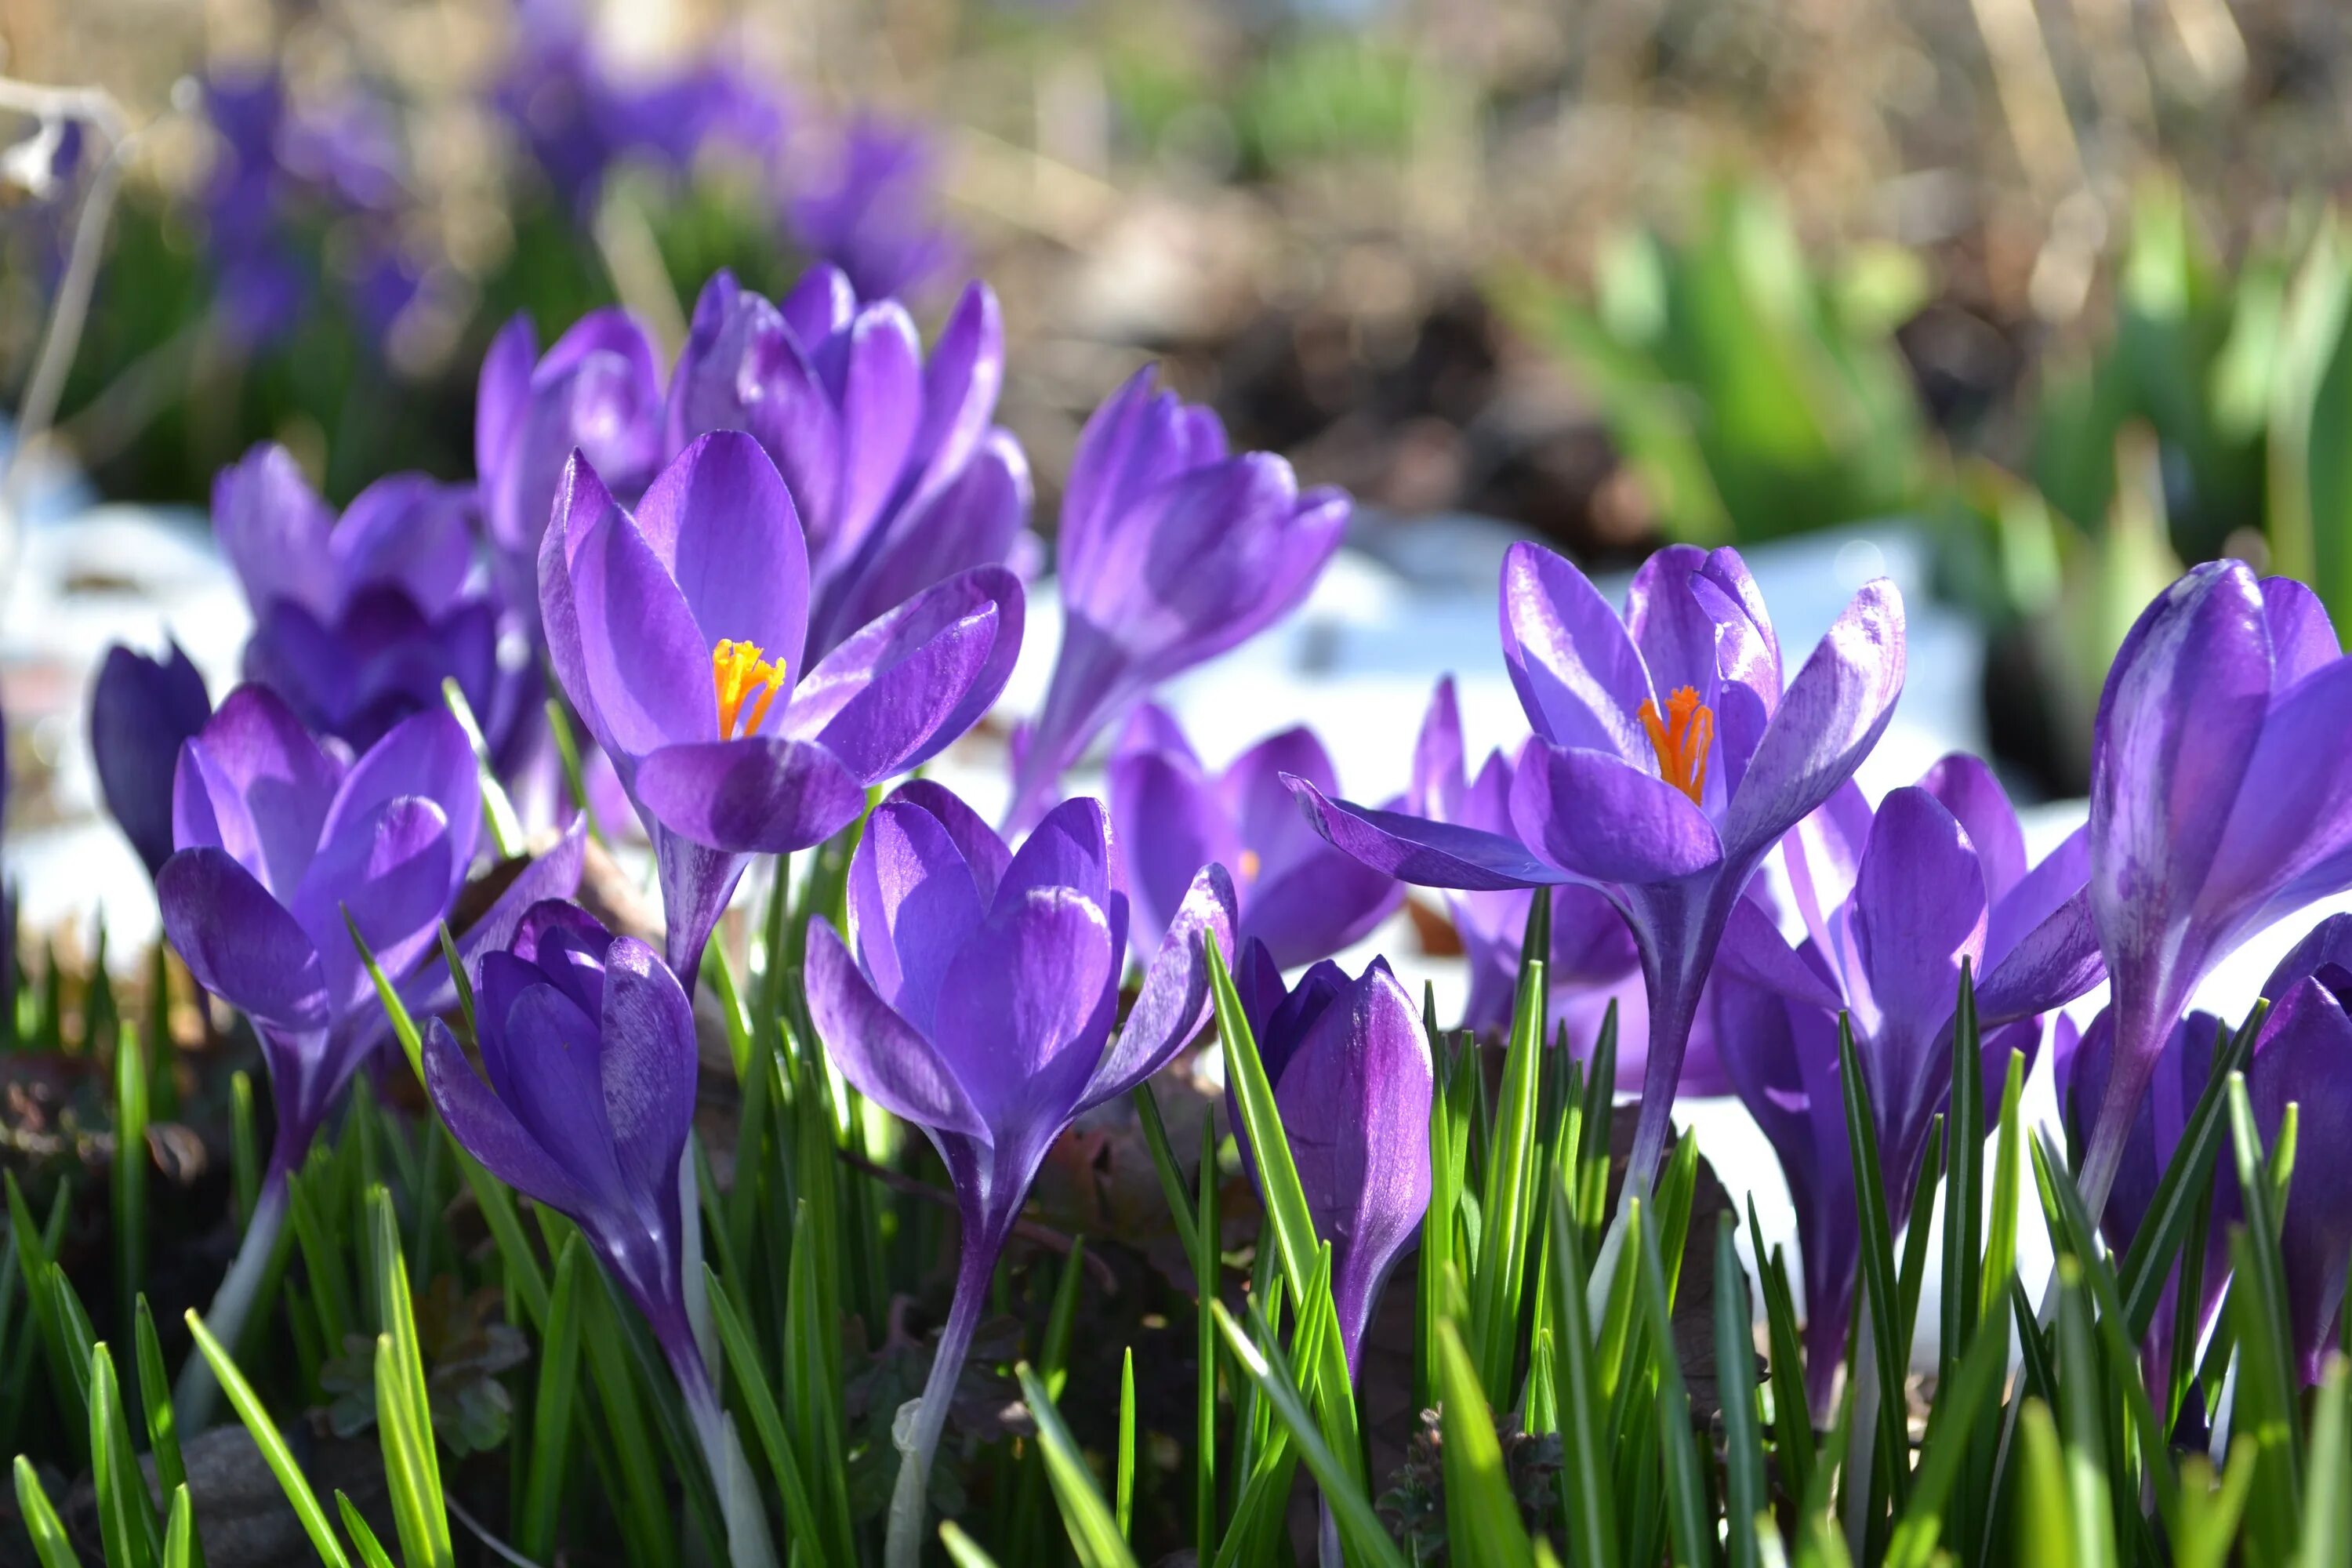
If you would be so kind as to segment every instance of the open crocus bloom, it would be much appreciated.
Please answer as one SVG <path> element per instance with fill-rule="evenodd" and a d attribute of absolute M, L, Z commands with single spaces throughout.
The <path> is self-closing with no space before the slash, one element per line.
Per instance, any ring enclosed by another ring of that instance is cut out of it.
<path fill-rule="evenodd" d="M 2103 1204 L 2165 1038 L 2200 980 L 2246 937 L 2288 912 L 2352 884 L 2352 670 L 2322 605 L 2307 587 L 2287 579 L 2258 579 L 2243 563 L 2224 561 L 2193 567 L 2145 610 L 2115 658 L 2095 721 L 2090 812 L 2092 909 L 2115 990 L 2116 1065 L 2093 1124 L 2083 1172 L 2084 1196 L 2095 1214 Z"/>
<path fill-rule="evenodd" d="M 999 1255 L 1050 1144 L 1084 1110 L 1125 1093 L 1162 1067 L 1209 1018 L 1208 943 L 1230 954 L 1234 917 L 1234 889 L 1222 867 L 1202 868 L 1151 962 L 1123 1027 L 1112 1040 L 1129 913 L 1127 896 L 1117 889 L 1107 813 L 1091 799 L 1065 802 L 1013 853 L 960 799 L 935 784 L 906 784 L 873 814 L 851 863 L 847 942 L 821 919 L 810 928 L 806 982 L 814 1027 L 845 1079 L 871 1100 L 926 1131 L 952 1178 L 962 1226 L 955 1300 L 926 1389 L 893 1506 L 891 1561 L 912 1562 L 926 1473 Z"/>
<path fill-rule="evenodd" d="M 1027 517 L 1033 493 L 1025 458 L 1011 435 L 992 423 L 1003 370 L 1003 324 L 993 294 L 978 282 L 966 289 L 926 364 L 912 319 L 894 299 L 863 304 L 841 269 L 815 267 L 779 305 L 741 288 L 729 272 L 717 272 L 704 288 L 667 400 L 665 438 L 674 453 L 708 430 L 742 429 L 761 441 L 791 490 L 808 541 L 810 584 L 808 657 L 819 659 L 860 626 L 961 570 L 1003 563 Z"/>
<path fill-rule="evenodd" d="M 2084 886 L 2088 849 L 2079 833 L 2029 872 L 2019 826 L 2000 785 L 1976 758 L 1951 756 L 1872 810 L 1850 781 L 1785 840 L 1791 882 L 1809 936 L 1794 952 L 1756 905 L 1743 901 L 1730 920 L 1715 974 L 1717 1037 L 1727 1074 L 1772 1143 L 1795 1198 L 1807 1287 L 1810 1389 L 1820 1407 L 1848 1327 L 1859 1237 L 1838 1068 L 1837 1019 L 1847 1016 L 1868 1087 L 1892 1224 L 1905 1226 L 1932 1120 L 1948 1102 L 1952 1024 L 1963 962 L 1975 973 L 1988 1123 L 1994 1116 L 2010 1052 L 2039 1053 L 2042 1014 L 2089 990 L 2102 973 Z"/>
<path fill-rule="evenodd" d="M 1338 1324 L 1350 1371 L 1389 1274 L 1427 1211 L 1432 1182 L 1429 1123 L 1433 1087 L 1425 1033 L 1417 1008 L 1382 959 L 1377 958 L 1353 981 L 1332 962 L 1318 963 L 1287 992 L 1265 945 L 1248 942 L 1235 980 L 1284 1125 L 1318 1237 L 1332 1245 L 1332 1285 Z M 1229 1081 L 1227 1117 L 1255 1181 L 1255 1161 Z"/>
<path fill-rule="evenodd" d="M 541 607 L 551 658 L 566 694 L 612 762 L 656 849 L 667 921 L 667 960 L 681 977 L 697 973 L 705 943 L 751 853 L 779 854 L 817 844 L 859 816 L 867 784 L 920 764 L 975 723 L 1003 688 L 1018 650 L 1024 597 L 1017 580 L 1001 567 L 974 568 L 942 582 L 853 635 L 811 671 L 801 669 L 808 606 L 807 557 L 793 500 L 758 442 L 738 431 L 701 437 L 656 479 L 634 515 L 613 500 L 584 458 L 575 455 L 541 554 Z"/>
<path fill-rule="evenodd" d="M 90 720 L 91 750 L 105 804 L 152 878 L 173 850 L 172 802 L 178 756 L 184 742 L 202 731 L 213 712 L 202 676 L 174 641 L 166 659 L 155 659 L 119 645 L 110 647 L 93 689 Z"/>
<path fill-rule="evenodd" d="M 484 359 L 478 382 L 475 432 L 476 462 L 485 525 L 502 591 L 535 637 L 539 602 L 536 579 L 539 548 L 573 451 L 583 452 L 612 494 L 633 505 L 661 465 L 663 380 L 651 338 L 635 318 L 617 308 L 586 313 L 541 356 L 529 315 L 520 312 L 498 333 Z"/>
<path fill-rule="evenodd" d="M 1649 1011 L 1639 951 L 1624 918 L 1601 891 L 1568 882 L 1552 888 L 1549 1031 L 1566 1028 L 1570 1047 L 1583 1056 L 1591 1052 L 1612 1005 L 1617 1010 L 1617 1085 L 1634 1089 L 1643 1083 L 1648 1053 Z M 1412 816 L 1508 837 L 1513 763 L 1501 750 L 1491 751 L 1475 778 L 1466 777 L 1461 721 L 1453 677 L 1439 680 L 1417 741 L 1406 809 Z M 1519 958 L 1534 892 L 1517 887 L 1496 889 L 1446 889 L 1445 904 L 1469 967 L 1469 993 L 1463 1023 L 1482 1035 L 1498 1035 L 1509 1028 L 1518 980 Z M 1701 1097 L 1729 1093 L 1714 1045 L 1711 1011 L 1702 1007 L 1694 1018 L 1677 1085 L 1678 1093 Z"/>
<path fill-rule="evenodd" d="M 1096 736 L 1152 687 L 1232 648 L 1287 614 L 1303 601 L 1340 541 L 1351 505 L 1344 493 L 1326 487 L 1300 492 L 1289 464 L 1268 453 L 1228 456 L 1224 431 L 1213 412 L 1154 390 L 1148 366 L 1096 412 L 1080 436 L 1065 493 L 1056 547 L 1065 628 L 1045 703 L 1016 759 L 1010 824 L 1024 826 L 1044 810 L 1057 782 Z"/>
<path fill-rule="evenodd" d="M 453 677 L 485 726 L 494 732 L 512 703 L 502 691 L 497 654 L 498 606 L 475 580 L 468 493 L 417 475 L 395 475 L 367 487 L 338 520 L 280 447 L 263 443 L 216 477 L 212 498 L 215 532 L 245 590 L 257 624 L 244 658 L 246 678 L 276 689 L 307 726 L 364 751 L 403 718 L 444 705 L 443 680 Z"/>
<path fill-rule="evenodd" d="M 1240 905 L 1240 942 L 1263 942 L 1278 968 L 1296 968 L 1332 955 L 1361 939 L 1398 907 L 1402 889 L 1393 879 L 1332 848 L 1303 821 L 1281 780 L 1285 773 L 1298 774 L 1336 791 L 1334 770 L 1321 742 L 1305 727 L 1286 731 L 1258 742 L 1217 776 L 1205 770 L 1170 712 L 1147 703 L 1132 717 L 1110 761 L 1108 782 L 1110 810 L 1133 910 L 1128 937 L 1139 959 L 1154 953 L 1202 866 L 1213 863 L 1232 868 Z"/>
<path fill-rule="evenodd" d="M 1671 1104 L 1703 989 L 1726 923 L 1766 852 L 1850 776 L 1888 724 L 1904 675 L 1901 601 L 1892 583 L 1879 579 L 1860 590 L 1784 691 L 1780 652 L 1756 586 L 1735 552 L 1675 545 L 1654 554 L 1636 575 L 1622 617 L 1574 566 L 1539 545 L 1514 545 L 1502 570 L 1501 615 L 1504 658 L 1534 733 L 1513 765 L 1507 834 L 1336 801 L 1306 779 L 1293 785 L 1309 816 L 1332 842 L 1369 864 L 1421 885 L 1485 891 L 1580 882 L 1600 889 L 1624 917 L 1640 953 L 1650 1005 L 1649 1054 L 1631 1170 L 1645 1184 L 1663 1152 Z"/>

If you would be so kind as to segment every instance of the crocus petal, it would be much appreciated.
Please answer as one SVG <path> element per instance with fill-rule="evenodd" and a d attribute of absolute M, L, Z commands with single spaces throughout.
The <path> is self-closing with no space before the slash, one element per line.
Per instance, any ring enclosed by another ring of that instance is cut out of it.
<path fill-rule="evenodd" d="M 2245 764 L 2245 778 L 2255 786 L 2239 795 L 2197 905 L 2224 923 L 2273 902 L 2289 908 L 2352 882 L 2352 751 L 2344 742 L 2352 730 L 2352 659 L 2337 658 L 2276 700 Z"/>
<path fill-rule="evenodd" d="M 496 333 L 483 359 L 478 383 L 475 430 L 476 473 L 485 475 L 495 472 L 520 426 L 538 353 L 536 333 L 529 311 L 520 310 Z"/>
<path fill-rule="evenodd" d="M 1224 773 L 1221 794 L 1242 842 L 1257 854 L 1260 877 L 1269 879 L 1326 847 L 1300 813 L 1284 781 L 1287 777 L 1302 778 L 1328 795 L 1339 794 L 1336 772 L 1321 742 L 1306 727 L 1297 727 L 1266 737 L 1236 758 Z"/>
<path fill-rule="evenodd" d="M 172 793 L 181 745 L 203 730 L 212 712 L 203 678 L 175 642 L 164 660 L 151 659 L 119 645 L 110 647 L 93 688 L 89 724 L 91 751 L 106 806 L 153 877 L 173 849 Z"/>
<path fill-rule="evenodd" d="M 1911 1031 L 1937 1026 L 1954 1004 L 1961 962 L 1980 960 L 1987 916 L 1983 872 L 1961 824 L 1927 790 L 1913 786 L 1894 791 L 1880 804 L 1860 866 L 1852 902 L 1855 946 L 1879 1013 Z"/>
<path fill-rule="evenodd" d="M 644 757 L 636 771 L 635 794 L 640 803 L 665 828 L 701 845 L 733 854 L 782 854 L 819 843 L 860 816 L 865 805 L 863 783 L 824 745 L 764 735 L 666 746 Z"/>
<path fill-rule="evenodd" d="M 807 958 L 808 1000 L 814 1024 L 835 1066 L 861 1094 L 914 1125 L 987 1141 L 991 1133 L 948 1059 L 875 994 L 828 921 L 820 916 L 810 927 Z"/>
<path fill-rule="evenodd" d="M 1982 760 L 1966 753 L 1954 753 L 1940 760 L 1919 780 L 1919 786 L 1934 795 L 1957 820 L 1966 832 L 1982 867 L 1988 899 L 1996 906 L 2024 876 L 2027 864 L 2022 833 L 2008 796 L 1990 769 Z"/>
<path fill-rule="evenodd" d="M 597 1206 L 625 1205 L 628 1196 L 605 1116 L 598 1022 L 550 984 L 529 984 L 516 996 L 499 1028 L 482 1031 L 486 1056 L 492 1039 L 499 1040 L 508 1059 L 500 1095 L 541 1147 L 557 1158 Z"/>
<path fill-rule="evenodd" d="M 960 850 L 978 886 L 983 904 L 992 903 L 1010 863 L 1011 852 L 991 826 L 959 796 L 934 780 L 912 779 L 894 789 L 890 799 L 919 806 L 939 822 Z"/>
<path fill-rule="evenodd" d="M 1841 969 L 1844 966 L 1844 944 L 1832 930 L 1832 918 L 1850 900 L 1874 816 L 1859 787 L 1848 779 L 1785 836 L 1782 846 L 1794 900 L 1808 933 L 1825 957 Z"/>
<path fill-rule="evenodd" d="M 1109 850 L 1109 818 L 1100 802 L 1081 796 L 1060 804 L 1035 826 L 1013 858 L 992 902 L 1001 907 L 1037 889 L 1071 888 L 1107 910 L 1113 884 Z"/>
<path fill-rule="evenodd" d="M 1724 848 L 1706 816 L 1680 789 L 1607 752 L 1553 746 L 1539 737 L 1531 738 L 1516 761 L 1511 802 L 1514 828 L 1555 865 L 1594 881 L 1636 884 L 1669 881 L 1695 874 L 1722 861 Z"/>
<path fill-rule="evenodd" d="M 173 838 L 179 847 L 210 845 L 223 848 L 247 868 L 274 898 L 290 898 L 313 854 L 342 770 L 320 747 L 280 698 L 264 687 L 246 686 L 232 691 L 203 731 L 183 749 L 174 780 Z"/>
<path fill-rule="evenodd" d="M 2308 585 L 2293 578 L 2275 576 L 2263 578 L 2260 584 L 2263 613 L 2273 654 L 2273 693 L 2285 691 L 2322 668 L 2341 658 L 2343 650 L 2324 603 Z"/>
<path fill-rule="evenodd" d="M 1694 579 L 1706 561 L 1706 552 L 1692 544 L 1671 544 L 1654 552 L 1637 571 L 1629 588 L 1623 620 L 1656 693 L 1666 694 L 1682 688 L 1695 689 L 1702 701 L 1714 708 L 1718 678 L 1716 623 L 1694 592 Z"/>
<path fill-rule="evenodd" d="M 328 546 L 336 518 L 303 476 L 289 452 L 274 443 L 263 443 L 215 477 L 211 507 L 216 535 L 250 602 L 257 609 L 281 599 L 302 605 L 321 619 L 331 619 L 339 606 Z"/>
<path fill-rule="evenodd" d="M 2079 886 L 2073 897 L 1997 955 L 1989 949 L 1987 969 L 1977 984 L 1977 1005 L 1980 1020 L 1987 1022 L 2027 1016 L 2052 1009 L 2087 993 L 2106 975 L 2088 888 Z"/>
<path fill-rule="evenodd" d="M 1539 859 L 1516 838 L 1331 798 L 1305 780 L 1286 779 L 1310 822 L 1332 844 L 1365 864 L 1412 885 L 1492 891 L 1547 886 L 1573 879 L 1567 874 Z"/>
<path fill-rule="evenodd" d="M 941 820 L 912 801 L 895 795 L 871 815 L 853 858 L 846 890 L 850 940 L 863 957 L 864 971 L 882 1001 L 919 1031 L 928 1031 L 933 1023 L 939 985 L 950 962 L 977 930 L 988 909 L 964 853 Z"/>
<path fill-rule="evenodd" d="M 436 1016 L 427 1020 L 423 1044 L 425 1086 L 445 1122 L 467 1152 L 506 1184 L 546 1205 L 565 1213 L 584 1212 L 591 1200 L 562 1165 L 544 1149 L 499 1097 L 476 1075 L 446 1024 Z"/>
<path fill-rule="evenodd" d="M 373 818 L 354 821 L 323 845 L 288 907 L 324 961 L 331 1002 L 341 1014 L 366 1004 L 373 991 L 351 935 L 353 925 L 387 977 L 396 982 L 407 974 L 431 948 L 464 869 L 457 860 L 453 826 L 436 802 L 406 795 L 385 804 Z"/>
<path fill-rule="evenodd" d="M 2352 1087 L 2347 1087 L 2347 1068 L 2352 1067 L 2352 1024 L 2336 994 L 2316 980 L 2304 980 L 2287 991 L 2272 1011 L 2246 1074 L 2247 1090 L 2266 1141 L 2276 1137 L 2288 1103 L 2298 1105 L 2300 1147 L 2312 1152 L 2297 1162 L 2279 1238 L 2288 1301 L 2303 1381 L 2315 1382 L 2345 1294 L 2348 1256 L 2352 1258 L 2352 1169 L 2340 1155 L 2352 1137 Z"/>
<path fill-rule="evenodd" d="M 2265 981 L 2261 994 L 2273 1002 L 2283 996 L 2298 981 L 2318 975 L 2332 967 L 2352 977 L 2352 914 L 2338 913 L 2322 920 L 2282 959 Z M 2340 985 L 2331 975 L 2329 984 Z"/>
<path fill-rule="evenodd" d="M 460 964 L 470 973 L 488 954 L 515 944 L 528 913 L 545 905 L 572 910 L 566 901 L 577 891 L 584 862 L 587 817 L 576 815 L 554 845 L 544 853 L 521 864 L 495 901 L 456 938 Z M 397 987 L 403 1005 L 414 1018 L 443 1013 L 457 1005 L 456 982 L 446 963 L 427 962 Z M 388 1016 L 383 1029 L 391 1029 Z"/>
<path fill-rule="evenodd" d="M 867 783 L 919 766 L 961 736 L 994 703 L 1018 657 L 1025 598 L 1017 577 L 1002 567 L 982 567 L 941 582 L 845 640 L 803 681 L 782 722 L 782 733 L 820 739 Z"/>
<path fill-rule="evenodd" d="M 1458 822 L 1460 802 L 1465 787 L 1465 749 L 1454 678 L 1450 674 L 1438 680 L 1416 738 L 1411 784 L 1407 795 L 1408 807 L 1414 815 Z"/>
<path fill-rule="evenodd" d="M 1235 894 L 1223 867 L 1213 864 L 1200 869 L 1156 951 L 1118 1038 L 1103 1056 L 1088 1086 L 1080 1111 L 1116 1098 L 1154 1075 L 1207 1025 L 1212 1012 L 1207 952 L 1212 944 L 1231 967 L 1234 942 Z"/>
<path fill-rule="evenodd" d="M 182 850 L 166 862 L 156 881 L 163 930 L 204 989 L 229 1000 L 262 1025 L 289 1031 L 324 1029 L 331 1016 L 321 960 L 307 933 L 242 865 L 219 847 L 200 847 Z"/>
<path fill-rule="evenodd" d="M 1311 854 L 1296 858 L 1283 871 L 1261 876 L 1246 895 L 1242 931 L 1265 941 L 1278 964 L 1289 968 L 1331 956 L 1370 935 L 1400 906 L 1403 896 L 1402 883 L 1318 840 Z"/>
<path fill-rule="evenodd" d="M 635 513 L 639 529 L 656 559 L 674 579 L 707 648 L 725 640 L 752 643 L 766 658 L 797 677 L 805 638 L 809 588 L 807 552 L 794 503 L 769 457 L 749 435 L 730 429 L 703 436 L 688 447 L 654 481 Z"/>
<path fill-rule="evenodd" d="M 690 1130 L 696 1097 L 696 1033 L 691 1007 L 679 982 L 644 942 L 625 937 L 614 940 L 606 952 L 603 1013 L 599 1020 L 599 1068 L 605 1114 L 622 1175 L 640 1191 L 656 1191 L 677 1179 L 680 1155 Z"/>
<path fill-rule="evenodd" d="M 1733 905 L 1717 953 L 1717 973 L 1737 977 L 1747 984 L 1822 1012 L 1834 1014 L 1843 1006 L 1843 999 L 1836 986 L 1801 953 L 1791 949 L 1769 915 L 1751 899 L 1742 899 Z"/>
<path fill-rule="evenodd" d="M 1187 757 L 1167 752 L 1139 751 L 1114 756 L 1108 767 L 1108 800 L 1134 908 L 1129 939 L 1139 955 L 1156 949 L 1200 868 L 1212 862 L 1234 862 L 1241 847 L 1200 767 Z"/>
<path fill-rule="evenodd" d="M 1525 542 L 1513 545 L 1504 560 L 1501 592 L 1502 647 L 1514 687 L 1534 731 L 1558 746 L 1601 750 L 1627 761 L 1649 759 L 1652 752 L 1638 714 L 1653 697 L 1650 679 L 1632 637 L 1616 612 L 1576 567 L 1543 547 Z"/>
<path fill-rule="evenodd" d="M 919 468 L 908 473 L 904 493 L 910 498 L 924 493 L 963 467 L 988 429 L 1001 390 L 1003 370 L 1003 332 L 1001 310 L 992 291 L 976 279 L 966 286 L 932 350 L 923 375 L 922 421 L 911 447 Z"/>
<path fill-rule="evenodd" d="M 340 784 L 319 837 L 331 843 L 352 825 L 370 821 L 394 800 L 412 795 L 436 803 L 449 826 L 454 871 L 461 876 L 473 857 L 480 819 L 480 784 L 477 761 L 462 727 L 445 708 L 415 715 L 392 729 L 378 744 L 355 762 Z"/>
<path fill-rule="evenodd" d="M 922 411 L 922 361 L 919 336 L 906 310 L 893 300 L 862 310 L 849 331 L 841 400 L 844 443 L 835 533 L 827 542 L 828 552 L 853 552 L 896 488 L 912 446 Z"/>
<path fill-rule="evenodd" d="M 1889 722 L 1903 684 L 1905 669 L 1904 614 L 1900 593 L 1890 581 L 1880 579 L 1860 589 L 1809 658 L 1771 718 L 1728 806 L 1723 837 L 1727 858 L 1736 859 L 1768 846 L 1830 796 L 1875 745 Z"/>
<path fill-rule="evenodd" d="M 1101 907 L 1070 888 L 1040 887 L 1005 897 L 949 967 L 940 986 L 933 1040 L 1002 1145 L 1028 1134 L 1049 1135 L 1071 1116 L 1100 1059 L 1110 1019 L 1107 1003 L 1116 971 L 1110 918 Z"/>

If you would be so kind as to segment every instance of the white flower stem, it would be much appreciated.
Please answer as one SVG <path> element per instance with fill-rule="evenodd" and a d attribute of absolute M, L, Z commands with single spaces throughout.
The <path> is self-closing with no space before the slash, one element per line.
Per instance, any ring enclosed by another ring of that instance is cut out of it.
<path fill-rule="evenodd" d="M 284 1225 L 289 1201 L 288 1180 L 284 1173 L 274 1168 L 265 1181 L 238 1250 L 204 1318 L 206 1329 L 233 1355 Z M 173 1394 L 174 1419 L 181 1431 L 191 1436 L 205 1428 L 219 1388 L 204 1354 L 193 1352 L 183 1367 Z"/>

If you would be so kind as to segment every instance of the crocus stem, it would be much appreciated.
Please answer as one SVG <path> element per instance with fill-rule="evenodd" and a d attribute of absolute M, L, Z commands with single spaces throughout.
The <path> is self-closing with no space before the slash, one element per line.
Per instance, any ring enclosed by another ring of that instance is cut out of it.
<path fill-rule="evenodd" d="M 286 1168 L 273 1160 L 267 1173 L 239 1248 L 205 1315 L 205 1327 L 223 1346 L 234 1353 L 286 1218 L 289 1202 L 289 1179 Z M 184 1365 L 173 1395 L 174 1418 L 179 1429 L 191 1435 L 205 1429 L 219 1388 L 207 1361 L 202 1353 L 192 1353 Z"/>
<path fill-rule="evenodd" d="M 983 1308 L 1003 1239 L 1003 1227 L 972 1225 L 968 1216 L 953 1302 L 909 1430 L 893 1433 L 903 1457 L 891 1502 L 886 1546 L 886 1568 L 918 1568 L 927 1507 L 929 1470 L 942 1434 L 949 1408 Z"/>
<path fill-rule="evenodd" d="M 688 1348 L 673 1357 L 673 1369 L 720 1500 L 730 1568 L 773 1568 L 775 1558 L 763 1505 L 733 1424 L 727 1415 L 698 1352 Z"/>

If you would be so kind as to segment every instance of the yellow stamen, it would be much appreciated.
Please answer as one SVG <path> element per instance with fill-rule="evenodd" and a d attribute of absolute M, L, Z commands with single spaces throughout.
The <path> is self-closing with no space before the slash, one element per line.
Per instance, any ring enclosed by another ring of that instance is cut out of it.
<path fill-rule="evenodd" d="M 1699 702 L 1696 689 L 1686 686 L 1673 691 L 1668 698 L 1665 716 L 1662 719 L 1654 700 L 1645 700 L 1638 713 L 1657 757 L 1661 777 L 1679 789 L 1696 804 L 1702 802 L 1714 728 L 1712 710 Z"/>
<path fill-rule="evenodd" d="M 1239 870 L 1244 882 L 1254 882 L 1260 873 L 1262 863 L 1260 855 L 1254 849 L 1243 848 L 1238 857 Z"/>
<path fill-rule="evenodd" d="M 720 740 L 751 735 L 757 731 L 785 678 L 782 664 L 763 662 L 761 647 L 750 643 L 722 639 L 713 648 L 712 662 Z"/>

